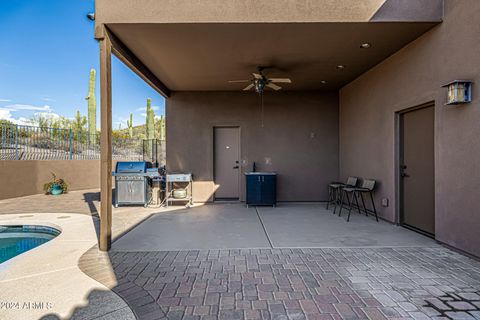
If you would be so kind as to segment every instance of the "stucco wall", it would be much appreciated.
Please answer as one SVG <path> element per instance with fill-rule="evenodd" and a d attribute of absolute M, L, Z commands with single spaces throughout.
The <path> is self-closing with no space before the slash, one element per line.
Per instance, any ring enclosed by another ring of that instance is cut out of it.
<path fill-rule="evenodd" d="M 21 161 L 0 161 L 0 200 L 10 198 L 43 193 L 43 184 L 51 180 L 51 172 L 54 172 L 59 178 L 63 178 L 69 185 L 69 190 L 77 190 L 98 188 L 100 184 L 100 160 L 59 160 L 37 161 Z"/>
<path fill-rule="evenodd" d="M 390 198 L 390 207 L 381 209 L 381 215 L 390 221 L 395 221 L 395 137 L 395 112 L 435 100 L 435 175 L 436 237 L 439 241 L 480 256 L 480 210 L 478 206 L 478 197 L 480 186 L 480 85 L 480 24 L 476 23 L 480 14 L 480 0 L 445 0 L 445 21 L 345 87 L 340 90 L 340 174 L 343 178 L 349 175 L 374 178 L 381 182 L 376 194 L 377 202 L 383 197 Z M 444 106 L 447 91 L 441 85 L 455 79 L 472 79 L 475 83 L 473 88 L 474 100 L 471 104 L 460 106 Z"/>
<path fill-rule="evenodd" d="M 442 6 L 442 0 L 424 0 L 420 1 L 398 0 L 264 0 L 203 0 L 199 1 L 185 0 L 95 0 L 95 7 L 96 17 L 95 22 L 97 27 L 103 23 L 182 23 L 197 22 L 201 23 L 212 22 L 234 22 L 238 23 L 259 22 L 265 23 L 278 22 L 366 22 L 371 20 L 376 21 L 437 21 L 441 18 Z"/>
<path fill-rule="evenodd" d="M 338 178 L 338 102 L 337 93 L 294 92 L 266 92 L 264 99 L 264 128 L 261 127 L 261 112 L 259 96 L 252 92 L 175 92 L 166 103 L 166 111 L 168 119 L 167 134 L 167 167 L 169 171 L 185 171 L 194 173 L 194 201 L 210 201 L 215 190 L 213 160 L 213 127 L 218 126 L 239 126 L 241 130 L 241 167 L 242 171 L 241 200 L 245 196 L 243 172 L 251 170 L 252 162 L 256 162 L 259 171 L 275 171 L 279 174 L 278 181 L 278 201 L 318 201 L 327 199 L 327 183 Z M 270 158 L 271 164 L 266 164 L 266 158 Z"/>

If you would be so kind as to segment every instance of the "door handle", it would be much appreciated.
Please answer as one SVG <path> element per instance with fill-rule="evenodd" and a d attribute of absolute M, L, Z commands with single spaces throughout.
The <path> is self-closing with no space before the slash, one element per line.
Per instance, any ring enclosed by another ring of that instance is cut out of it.
<path fill-rule="evenodd" d="M 240 167 L 237 165 L 232 168 L 234 169 L 238 169 Z"/>
<path fill-rule="evenodd" d="M 402 165 L 400 168 L 400 176 L 403 177 L 411 177 L 404 171 L 408 168 L 407 167 L 406 165 Z"/>

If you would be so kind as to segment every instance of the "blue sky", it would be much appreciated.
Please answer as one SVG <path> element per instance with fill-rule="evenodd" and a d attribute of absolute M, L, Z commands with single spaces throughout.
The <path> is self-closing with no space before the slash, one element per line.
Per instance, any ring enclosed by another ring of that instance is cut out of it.
<path fill-rule="evenodd" d="M 94 67 L 97 71 L 97 115 L 98 125 L 100 120 L 99 103 L 99 51 L 98 44 L 93 37 L 94 23 L 86 18 L 87 13 L 94 11 L 94 0 L 0 0 L 0 119 L 6 119 L 19 123 L 24 122 L 38 112 L 46 112 L 55 117 L 56 114 L 72 118 L 78 109 L 82 114 L 87 115 L 87 102 L 89 70 Z M 113 82 L 112 86 L 113 114 L 113 126 L 117 129 L 120 122 L 124 128 L 130 113 L 134 113 L 134 124 L 142 124 L 145 120 L 144 111 L 147 97 L 151 98 L 157 115 L 164 114 L 164 98 L 155 91 L 118 60 L 113 57 L 112 62 Z"/>

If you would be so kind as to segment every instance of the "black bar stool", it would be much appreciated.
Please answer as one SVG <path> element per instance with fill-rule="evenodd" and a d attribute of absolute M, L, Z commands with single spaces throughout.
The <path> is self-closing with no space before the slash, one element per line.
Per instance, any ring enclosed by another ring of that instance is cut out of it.
<path fill-rule="evenodd" d="M 375 180 L 364 179 L 362 183 L 361 187 L 343 187 L 341 190 L 342 194 L 340 199 L 341 207 L 340 205 L 339 217 L 344 206 L 343 197 L 345 195 L 347 199 L 349 207 L 348 218 L 347 216 L 347 221 L 349 221 L 352 208 L 352 203 L 354 199 L 359 213 L 361 213 L 361 209 L 358 203 L 358 196 L 360 197 L 363 207 L 366 216 L 368 216 L 368 209 L 366 208 L 365 201 L 363 197 L 364 192 L 369 194 L 374 214 L 377 222 L 378 222 L 378 217 L 373 197 L 373 192 L 376 182 Z M 349 194 L 351 194 L 351 201 Z"/>
<path fill-rule="evenodd" d="M 328 189 L 329 193 L 329 197 L 326 208 L 328 211 L 330 203 L 334 205 L 334 209 L 333 214 L 335 214 L 337 205 L 340 204 L 341 193 L 341 189 L 345 187 L 356 187 L 358 180 L 358 178 L 354 177 L 348 177 L 346 183 L 338 182 L 333 182 L 329 184 Z"/>

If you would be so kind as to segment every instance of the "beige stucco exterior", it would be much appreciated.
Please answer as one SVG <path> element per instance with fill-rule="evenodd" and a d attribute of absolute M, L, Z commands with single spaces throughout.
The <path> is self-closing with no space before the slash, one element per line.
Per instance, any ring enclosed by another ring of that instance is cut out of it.
<path fill-rule="evenodd" d="M 476 23 L 480 14 L 480 2 L 473 0 L 458 1 L 448 0 L 445 4 L 445 15 L 443 23 L 404 48 L 388 59 L 340 90 L 340 174 L 342 178 L 352 174 L 378 179 L 380 184 L 376 197 L 378 203 L 384 197 L 390 199 L 390 207 L 382 208 L 381 215 L 391 221 L 396 221 L 398 205 L 396 198 L 397 187 L 396 182 L 396 112 L 431 101 L 435 101 L 435 201 L 436 239 L 452 246 L 480 256 L 480 238 L 477 233 L 480 228 L 480 210 L 477 203 L 480 185 L 480 103 L 478 98 L 480 78 L 480 24 Z M 470 79 L 474 81 L 474 100 L 471 104 L 456 106 L 445 106 L 446 90 L 441 85 L 455 79 Z"/>
<path fill-rule="evenodd" d="M 264 23 L 287 22 L 357 22 L 380 21 L 440 21 L 442 14 L 442 0 L 408 1 L 408 5 L 402 0 L 299 0 L 295 1 L 285 0 L 188 0 L 96 0 L 96 26 L 106 23 L 203 23 L 208 22 L 231 23 L 235 22 L 246 23 L 259 22 Z"/>
<path fill-rule="evenodd" d="M 169 123 L 167 127 L 167 167 L 169 171 L 192 172 L 195 180 L 194 191 L 195 200 L 200 202 L 212 200 L 215 189 L 213 155 L 213 127 L 218 126 L 239 126 L 241 131 L 241 197 L 243 201 L 245 192 L 243 173 L 252 169 L 252 162 L 256 162 L 258 171 L 274 171 L 278 173 L 278 201 L 325 201 L 327 197 L 327 184 L 338 177 L 338 104 L 337 93 L 303 92 L 289 92 L 267 93 L 264 98 L 264 127 L 261 123 L 261 110 L 259 96 L 251 92 L 176 92 L 167 100 L 166 111 Z"/>
<path fill-rule="evenodd" d="M 1 179 L 0 188 L 0 200 L 5 199 L 43 193 L 43 185 L 52 179 L 51 173 L 53 172 L 60 178 L 64 179 L 68 184 L 70 190 L 94 189 L 99 187 L 100 183 L 100 178 L 99 174 L 100 168 L 100 160 L 48 160 L 44 161 L 24 160 L 19 161 L 0 161 L 0 175 Z"/>

